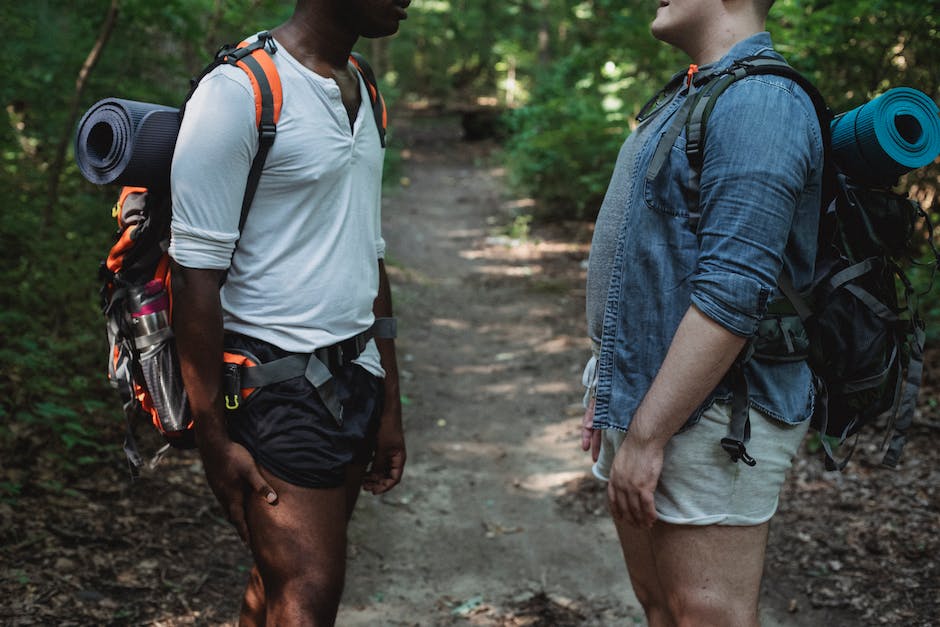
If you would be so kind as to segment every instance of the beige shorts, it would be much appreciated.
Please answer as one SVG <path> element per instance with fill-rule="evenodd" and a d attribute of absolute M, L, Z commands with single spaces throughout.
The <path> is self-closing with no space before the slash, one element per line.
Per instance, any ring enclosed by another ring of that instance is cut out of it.
<path fill-rule="evenodd" d="M 746 450 L 758 462 L 752 468 L 742 462 L 734 463 L 720 445 L 720 440 L 726 436 L 730 417 L 730 404 L 716 402 L 694 426 L 672 437 L 665 448 L 663 469 L 655 494 L 655 504 L 660 520 L 674 524 L 701 525 L 757 525 L 769 520 L 776 511 L 780 491 L 795 454 L 809 427 L 809 420 L 797 425 L 791 425 L 772 419 L 756 409 L 750 410 L 751 437 Z M 600 454 L 592 469 L 595 476 L 604 481 L 608 479 L 614 456 L 627 433 L 609 428 L 603 432 Z"/>

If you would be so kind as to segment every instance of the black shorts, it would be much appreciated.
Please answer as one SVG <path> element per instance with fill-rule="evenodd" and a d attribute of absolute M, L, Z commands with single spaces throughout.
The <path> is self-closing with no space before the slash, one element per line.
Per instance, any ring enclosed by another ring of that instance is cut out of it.
<path fill-rule="evenodd" d="M 243 400 L 239 409 L 226 412 L 230 438 L 246 447 L 259 464 L 279 478 L 293 485 L 308 488 L 334 488 L 343 485 L 347 466 L 351 464 L 365 465 L 371 460 L 375 449 L 375 441 L 383 399 L 383 381 L 356 364 L 349 364 L 333 369 L 334 389 L 343 407 L 343 424 L 339 424 L 322 402 L 315 387 L 302 376 L 260 388 Z M 238 334 L 226 334 L 224 347 L 253 355 L 263 364 L 290 354 L 270 344 Z"/>

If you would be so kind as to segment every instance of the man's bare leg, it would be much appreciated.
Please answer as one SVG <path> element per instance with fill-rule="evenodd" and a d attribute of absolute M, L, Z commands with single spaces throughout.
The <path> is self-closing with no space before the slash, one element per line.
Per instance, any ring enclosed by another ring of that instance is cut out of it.
<path fill-rule="evenodd" d="M 651 627 L 672 625 L 683 626 L 757 627 L 759 594 L 769 523 L 753 526 L 701 526 L 675 525 L 659 522 L 648 532 L 615 520 L 635 592 L 643 605 Z M 665 616 L 672 622 L 654 622 L 662 620 L 661 604 L 665 601 L 668 612 Z"/>
<path fill-rule="evenodd" d="M 675 627 L 669 608 L 664 588 L 660 583 L 652 548 L 651 531 L 615 521 L 617 530 L 633 590 L 645 613 L 649 627 Z"/>
<path fill-rule="evenodd" d="M 349 466 L 344 486 L 333 489 L 308 489 L 287 484 L 263 470 L 264 475 L 279 495 L 278 507 L 266 509 L 259 507 L 248 513 L 248 524 L 253 538 L 252 549 L 255 559 L 241 608 L 240 625 L 247 627 L 263 627 L 271 618 L 271 624 L 304 625 L 333 625 L 344 583 L 346 552 L 346 526 L 352 514 L 361 488 L 365 466 Z"/>
<path fill-rule="evenodd" d="M 266 623 L 266 610 L 263 583 L 259 572 L 256 565 L 253 565 L 249 574 L 249 578 L 243 598 L 240 612 L 239 627 L 264 627 Z"/>

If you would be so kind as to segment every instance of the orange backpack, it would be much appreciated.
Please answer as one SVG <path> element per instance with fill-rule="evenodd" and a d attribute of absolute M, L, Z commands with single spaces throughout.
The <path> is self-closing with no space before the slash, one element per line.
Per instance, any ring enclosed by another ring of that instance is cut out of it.
<path fill-rule="evenodd" d="M 170 447 L 191 448 L 195 447 L 192 418 L 184 390 L 171 327 L 172 281 L 168 251 L 172 208 L 168 185 L 150 187 L 124 186 L 112 211 L 118 225 L 116 240 L 100 269 L 102 306 L 107 322 L 109 353 L 108 375 L 111 384 L 121 395 L 127 426 L 124 448 L 133 474 L 137 474 L 143 462 L 135 437 L 137 422 L 148 419 L 167 442 L 150 461 L 151 468 Z M 272 57 L 277 51 L 272 37 L 264 31 L 254 42 L 221 47 L 212 63 L 194 80 L 187 101 L 202 78 L 221 64 L 235 65 L 247 73 L 254 90 L 259 147 L 251 166 L 241 209 L 239 232 L 243 229 L 269 150 L 274 141 L 282 102 L 282 88 Z M 384 148 L 387 116 L 384 102 L 378 91 L 373 73 L 362 57 L 354 53 L 350 59 L 366 82 L 381 142 Z M 163 159 L 159 165 L 167 172 L 148 173 L 149 180 L 169 180 L 168 159 Z M 177 114 L 180 121 L 185 113 L 185 102 Z M 101 182 L 88 174 L 79 163 L 84 175 L 94 182 Z M 81 124 L 78 141 L 82 141 Z"/>

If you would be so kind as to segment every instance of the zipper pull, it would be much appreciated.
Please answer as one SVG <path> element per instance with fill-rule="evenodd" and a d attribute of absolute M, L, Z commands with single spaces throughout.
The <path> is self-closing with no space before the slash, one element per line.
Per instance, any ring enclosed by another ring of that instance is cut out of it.
<path fill-rule="evenodd" d="M 238 409 L 240 405 L 241 382 L 240 369 L 240 365 L 233 363 L 223 362 L 223 375 L 222 379 L 225 405 L 226 409 L 233 411 Z"/>
<path fill-rule="evenodd" d="M 698 65 L 694 64 L 690 64 L 687 74 L 686 81 L 686 87 L 689 88 L 691 87 L 694 74 L 695 74 L 699 71 Z"/>

